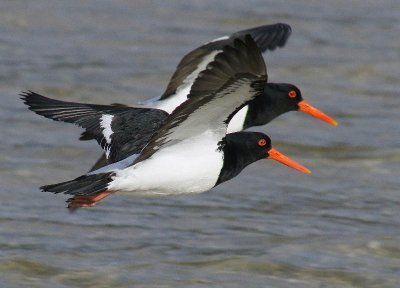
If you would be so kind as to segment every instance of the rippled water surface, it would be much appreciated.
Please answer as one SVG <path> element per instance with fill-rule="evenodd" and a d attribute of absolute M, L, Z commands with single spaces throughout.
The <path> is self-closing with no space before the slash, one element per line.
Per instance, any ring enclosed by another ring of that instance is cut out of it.
<path fill-rule="evenodd" d="M 0 271 L 1 287 L 334 287 L 400 287 L 400 124 L 400 76 L 400 1 L 214 1 L 213 5 L 200 1 L 45 1 L 1 0 L 0 5 L 0 129 L 1 133 L 0 174 Z M 106 104 L 116 102 L 131 104 L 161 94 L 176 64 L 185 53 L 211 39 L 246 28 L 276 22 L 287 22 L 293 27 L 293 34 L 285 48 L 265 54 L 271 82 L 290 82 L 299 86 L 305 99 L 337 119 L 341 125 L 331 127 L 302 114 L 293 112 L 283 116 L 261 130 L 269 134 L 278 148 L 313 170 L 312 175 L 302 175 L 270 161 L 260 161 L 247 168 L 239 177 L 206 193 L 194 196 L 147 198 L 118 195 L 108 198 L 95 208 L 68 214 L 63 196 L 40 193 L 37 187 L 75 177 L 86 171 L 100 154 L 96 144 L 78 142 L 79 128 L 45 119 L 27 110 L 16 95 L 22 90 L 29 89 L 58 99 Z"/>

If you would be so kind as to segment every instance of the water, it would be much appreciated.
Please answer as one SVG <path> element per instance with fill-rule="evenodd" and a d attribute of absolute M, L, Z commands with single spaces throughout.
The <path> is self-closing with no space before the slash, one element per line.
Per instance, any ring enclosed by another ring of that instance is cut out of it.
<path fill-rule="evenodd" d="M 399 136 L 400 78 L 399 1 L 220 1 L 210 6 L 202 1 L 50 1 L 1 0 L 0 5 L 0 120 L 1 126 L 0 181 L 0 271 L 1 287 L 299 287 L 400 287 L 400 198 L 399 189 L 400 147 Z M 331 127 L 300 113 L 289 113 L 260 130 L 270 134 L 276 147 L 313 170 L 312 175 L 302 175 L 272 161 L 260 161 L 247 168 L 239 177 L 206 193 L 193 196 L 152 198 L 112 196 L 96 207 L 70 214 L 65 210 L 64 196 L 40 193 L 36 187 L 76 177 L 85 172 L 100 154 L 96 144 L 76 141 L 81 129 L 40 117 L 27 110 L 17 96 L 21 90 L 29 89 L 58 99 L 105 104 L 116 102 L 132 104 L 162 93 L 176 64 L 185 53 L 207 41 L 241 29 L 276 22 L 287 22 L 293 27 L 293 34 L 285 48 L 266 54 L 270 80 L 274 82 L 290 82 L 301 87 L 304 98 L 339 121 L 339 127 Z"/>

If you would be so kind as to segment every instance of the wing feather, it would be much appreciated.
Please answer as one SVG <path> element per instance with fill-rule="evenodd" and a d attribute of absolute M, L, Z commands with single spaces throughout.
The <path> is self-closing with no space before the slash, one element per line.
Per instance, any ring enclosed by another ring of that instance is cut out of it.
<path fill-rule="evenodd" d="M 208 131 L 215 134 L 217 138 L 221 139 L 225 136 L 228 123 L 235 113 L 254 98 L 262 94 L 267 77 L 265 64 L 260 51 L 251 36 L 247 35 L 243 40 L 235 39 L 232 46 L 223 47 L 223 52 L 216 56 L 215 60 L 208 65 L 206 70 L 200 73 L 193 85 L 187 101 L 177 107 L 153 136 L 148 144 L 133 164 L 140 162 L 150 157 L 158 151 L 164 148 L 175 144 Z"/>
<path fill-rule="evenodd" d="M 283 47 L 286 43 L 291 34 L 291 28 L 288 24 L 278 23 L 277 24 L 265 25 L 257 27 L 236 32 L 227 37 L 215 40 L 205 44 L 185 55 L 181 60 L 176 69 L 165 91 L 161 97 L 160 100 L 166 99 L 176 94 L 178 89 L 180 89 L 184 86 L 192 85 L 193 82 L 196 77 L 190 77 L 191 74 L 194 73 L 204 67 L 214 59 L 215 55 L 222 51 L 224 46 L 233 44 L 234 39 L 244 39 L 244 35 L 249 35 L 253 38 L 261 52 L 265 52 L 267 50 L 274 50 L 278 47 Z"/>
<path fill-rule="evenodd" d="M 128 107 L 123 105 L 98 105 L 68 102 L 52 99 L 30 91 L 21 93 L 21 97 L 31 110 L 38 114 L 50 119 L 75 124 L 85 129 L 84 136 L 88 138 L 96 139 L 98 143 L 106 153 L 108 159 L 112 162 L 117 162 L 133 154 L 139 154 L 140 152 L 150 139 L 152 134 L 158 129 L 167 117 L 168 113 L 164 111 L 156 109 L 148 108 Z"/>

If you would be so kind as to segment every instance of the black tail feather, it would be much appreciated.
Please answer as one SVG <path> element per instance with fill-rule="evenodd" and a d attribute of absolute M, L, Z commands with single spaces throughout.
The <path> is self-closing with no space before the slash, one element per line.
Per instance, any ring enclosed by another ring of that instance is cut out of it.
<path fill-rule="evenodd" d="M 103 173 L 88 175 L 84 175 L 72 180 L 60 183 L 43 186 L 39 188 L 44 192 L 61 193 L 78 196 L 92 195 L 103 191 L 108 190 L 109 183 L 113 180 L 114 172 L 106 172 L 108 173 Z"/>

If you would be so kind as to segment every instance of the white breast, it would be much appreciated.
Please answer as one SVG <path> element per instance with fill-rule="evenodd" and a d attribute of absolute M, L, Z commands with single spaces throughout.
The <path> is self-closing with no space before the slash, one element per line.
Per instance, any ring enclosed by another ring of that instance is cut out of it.
<path fill-rule="evenodd" d="M 217 150 L 217 144 L 219 140 L 210 132 L 205 133 L 188 139 L 177 144 L 161 149 L 151 157 L 131 167 L 117 172 L 113 182 L 110 183 L 109 189 L 122 192 L 124 191 L 144 195 L 198 193 L 206 191 L 212 188 L 218 180 L 218 177 L 223 165 L 223 153 Z"/>
<path fill-rule="evenodd" d="M 248 105 L 244 107 L 236 113 L 228 124 L 227 133 L 231 133 L 236 132 L 244 130 L 243 129 L 244 122 L 248 111 Z"/>

